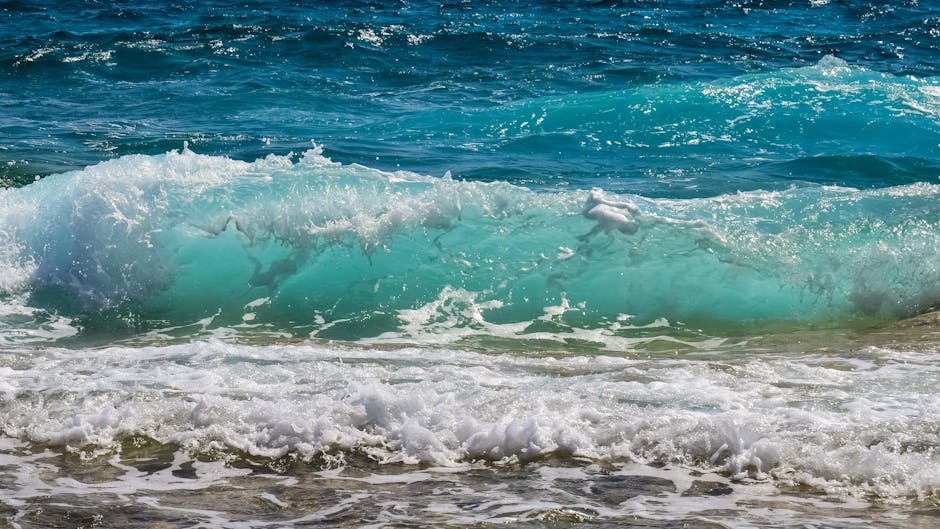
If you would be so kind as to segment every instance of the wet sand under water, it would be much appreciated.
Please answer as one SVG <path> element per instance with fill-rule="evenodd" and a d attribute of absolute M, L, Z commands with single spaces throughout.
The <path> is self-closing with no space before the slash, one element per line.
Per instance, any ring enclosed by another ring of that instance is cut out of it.
<path fill-rule="evenodd" d="M 661 529 L 780 528 L 826 527 L 832 529 L 868 527 L 907 529 L 929 529 L 940 525 L 940 508 L 935 504 L 886 505 L 855 498 L 830 497 L 809 489 L 778 489 L 771 483 L 755 480 L 731 481 L 722 475 L 691 472 L 679 468 L 569 460 L 540 461 L 523 465 L 469 464 L 460 468 L 376 464 L 363 458 L 332 471 L 289 459 L 235 463 L 180 461 L 168 447 L 152 444 L 133 457 L 80 461 L 77 457 L 48 451 L 33 456 L 33 488 L 28 492 L 22 485 L 23 475 L 4 475 L 6 490 L 20 488 L 4 501 L 5 527 L 36 528 L 122 527 L 129 529 L 299 527 L 589 527 L 593 528 L 644 527 Z"/>

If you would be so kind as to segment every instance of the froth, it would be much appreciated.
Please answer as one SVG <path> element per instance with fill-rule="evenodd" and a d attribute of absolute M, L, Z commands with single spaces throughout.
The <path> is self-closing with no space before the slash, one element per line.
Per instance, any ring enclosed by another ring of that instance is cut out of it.
<path fill-rule="evenodd" d="M 182 346 L 74 351 L 52 350 L 43 355 L 11 354 L 4 363 L 0 423 L 6 436 L 31 444 L 62 446 L 85 454 L 119 451 L 126 436 L 142 436 L 182 446 L 187 452 L 311 458 L 362 453 L 378 461 L 458 466 L 480 459 L 501 463 L 570 456 L 599 460 L 678 464 L 686 468 L 721 472 L 733 480 L 748 479 L 814 486 L 834 493 L 873 494 L 887 498 L 932 497 L 940 486 L 940 466 L 935 451 L 937 426 L 929 411 L 940 405 L 929 381 L 934 379 L 934 354 L 904 355 L 887 350 L 851 352 L 851 364 L 825 356 L 734 353 L 723 359 L 668 358 L 636 359 L 618 357 L 494 355 L 439 349 L 343 349 L 308 346 L 245 346 L 208 342 Z"/>

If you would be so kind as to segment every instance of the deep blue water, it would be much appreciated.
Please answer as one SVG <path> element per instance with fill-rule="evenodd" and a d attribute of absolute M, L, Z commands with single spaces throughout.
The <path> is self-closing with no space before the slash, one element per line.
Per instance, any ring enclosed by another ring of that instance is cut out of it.
<path fill-rule="evenodd" d="M 937 92 L 921 92 L 936 85 L 940 11 L 932 2 L 801 1 L 557 2 L 325 2 L 4 2 L 0 7 L 0 121 L 4 164 L 0 178 L 19 185 L 34 176 L 66 171 L 127 154 L 161 154 L 188 141 L 197 153 L 251 160 L 269 153 L 301 152 L 315 139 L 332 160 L 439 176 L 448 170 L 461 179 L 507 181 L 531 187 L 602 188 L 651 196 L 708 196 L 740 190 L 784 188 L 794 182 L 873 187 L 937 179 Z M 828 78 L 811 70 L 828 56 L 844 61 L 848 70 Z"/>

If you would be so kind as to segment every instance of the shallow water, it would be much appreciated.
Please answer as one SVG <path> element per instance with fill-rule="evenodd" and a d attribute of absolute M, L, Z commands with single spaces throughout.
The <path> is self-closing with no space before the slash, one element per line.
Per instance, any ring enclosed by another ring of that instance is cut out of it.
<path fill-rule="evenodd" d="M 13 526 L 41 527 L 56 519 L 67 525 L 209 527 L 425 525 L 471 526 L 510 523 L 534 526 L 745 527 L 801 527 L 824 520 L 827 527 L 930 527 L 937 518 L 937 368 L 936 331 L 931 328 L 856 335 L 771 336 L 689 350 L 573 353 L 562 349 L 473 352 L 456 348 L 367 347 L 332 344 L 243 345 L 215 340 L 180 345 L 10 351 L 4 356 L 3 479 L 10 486 L 5 502 Z"/>

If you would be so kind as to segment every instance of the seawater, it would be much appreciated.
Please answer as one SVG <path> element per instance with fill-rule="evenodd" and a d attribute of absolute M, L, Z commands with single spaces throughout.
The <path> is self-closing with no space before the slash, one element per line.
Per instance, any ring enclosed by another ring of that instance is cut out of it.
<path fill-rule="evenodd" d="M 413 3 L 152 3 L 6 2 L 0 8 L 0 515 L 8 527 L 489 527 L 933 527 L 940 519 L 940 354 L 937 310 L 940 297 L 940 79 L 936 76 L 940 11 L 928 2 L 811 2 Z"/>

